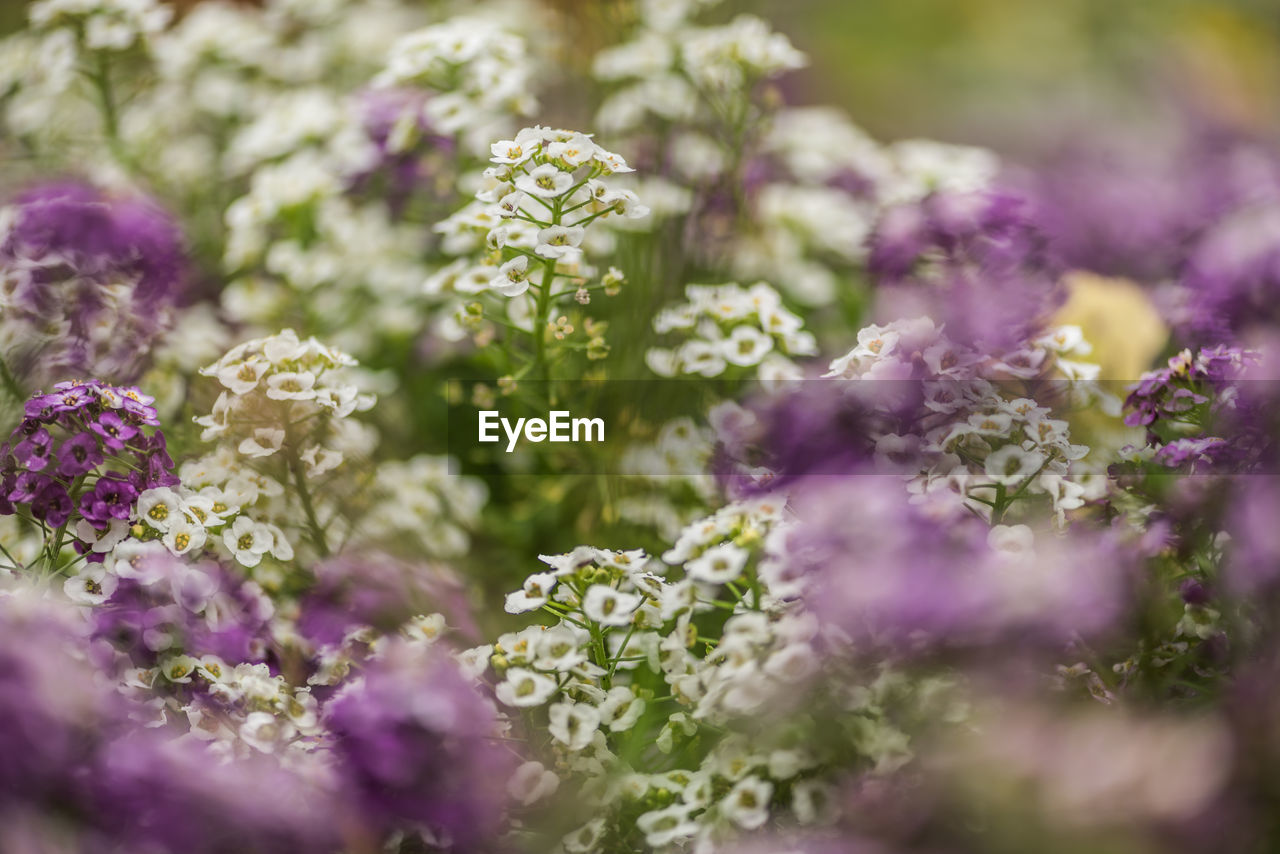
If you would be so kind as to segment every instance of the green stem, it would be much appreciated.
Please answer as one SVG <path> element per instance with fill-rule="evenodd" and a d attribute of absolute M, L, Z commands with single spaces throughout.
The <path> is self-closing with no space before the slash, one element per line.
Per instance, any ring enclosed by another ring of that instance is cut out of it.
<path fill-rule="evenodd" d="M 297 494 L 307 521 L 310 538 L 320 555 L 327 558 L 331 555 L 323 529 L 317 518 L 301 461 L 296 452 L 296 448 L 290 447 L 287 454 L 288 462 L 288 467 L 294 481 Z"/>

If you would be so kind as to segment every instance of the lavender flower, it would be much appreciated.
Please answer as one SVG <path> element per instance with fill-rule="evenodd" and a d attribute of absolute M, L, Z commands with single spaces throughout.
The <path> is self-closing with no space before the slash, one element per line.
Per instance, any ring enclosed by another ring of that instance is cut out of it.
<path fill-rule="evenodd" d="M 114 556 L 114 572 L 121 577 L 112 595 L 91 612 L 91 638 L 111 643 L 135 667 L 154 667 L 162 654 L 212 655 L 229 662 L 252 662 L 264 660 L 269 636 L 268 622 L 274 614 L 274 608 L 257 584 L 234 577 L 224 567 L 212 562 L 190 565 L 159 549 L 140 548 L 128 554 Z"/>
<path fill-rule="evenodd" d="M 327 704 L 325 715 L 344 785 L 372 828 L 383 832 L 408 825 L 421 825 L 451 840 L 458 851 L 474 850 L 495 832 L 505 796 L 504 785 L 513 763 L 494 737 L 494 710 L 463 677 L 454 663 L 441 652 L 393 640 L 358 679 Z"/>
<path fill-rule="evenodd" d="M 297 624 L 299 632 L 316 646 L 339 644 L 351 630 L 367 626 L 390 632 L 397 630 L 412 616 L 435 611 L 446 614 L 448 624 L 470 634 L 476 633 L 460 580 L 444 566 L 407 564 L 388 556 L 375 554 L 358 557 L 343 555 L 322 562 L 315 569 L 316 582 L 301 599 Z"/>
<path fill-rule="evenodd" d="M 1003 190 L 971 193 L 936 193 L 917 203 L 894 206 L 885 211 L 870 240 L 869 268 L 884 291 L 880 296 L 881 312 L 897 318 L 924 313 L 945 324 L 951 338 L 963 344 L 981 345 L 998 350 L 1024 343 L 1062 297 L 1057 278 L 1060 271 L 1047 248 L 1047 240 L 1027 199 Z"/>
<path fill-rule="evenodd" d="M 89 185 L 64 181 L 38 187 L 19 196 L 8 214 L 11 224 L 0 245 L 0 281 L 5 311 L 1 328 L 6 342 L 5 362 L 16 377 L 34 384 L 76 375 L 89 374 L 127 383 L 139 376 L 151 344 L 169 327 L 173 307 L 182 292 L 184 269 L 182 238 L 173 220 L 144 198 L 114 198 Z"/>
<path fill-rule="evenodd" d="M 1022 643 L 1058 645 L 1079 634 L 1089 636 L 1106 631 L 1125 610 L 1129 573 L 1137 554 L 1106 532 L 1097 534 L 1036 532 L 1024 525 L 989 527 L 964 508 L 960 497 L 948 491 L 929 492 L 912 500 L 893 486 L 895 478 L 855 477 L 810 484 L 792 496 L 800 522 L 787 536 L 788 576 L 804 573 L 813 578 L 815 594 L 808 598 L 820 617 L 869 644 L 886 643 L 903 651 L 974 647 L 1017 639 Z"/>

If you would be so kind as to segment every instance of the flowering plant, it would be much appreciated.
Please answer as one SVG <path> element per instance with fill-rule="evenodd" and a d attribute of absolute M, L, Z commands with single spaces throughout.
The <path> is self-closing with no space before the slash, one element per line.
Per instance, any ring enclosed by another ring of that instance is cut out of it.
<path fill-rule="evenodd" d="M 1019 164 L 986 149 L 919 139 L 880 142 L 836 108 L 804 104 L 804 41 L 718 0 L 635 0 L 606 4 L 483 0 L 450 18 L 450 4 L 295 0 L 167 5 L 151 0 L 39 0 L 0 48 L 0 153 L 9 176 L 0 213 L 0 411 L 11 432 L 0 459 L 0 852 L 383 854 L 829 852 L 1268 850 L 1275 847 L 1280 488 L 1276 476 L 1280 149 L 1226 133 L 1120 171 L 1090 159 Z M 471 409 L 498 416 L 509 442 L 472 441 Z M 565 419 L 600 421 L 600 441 L 548 438 Z"/>

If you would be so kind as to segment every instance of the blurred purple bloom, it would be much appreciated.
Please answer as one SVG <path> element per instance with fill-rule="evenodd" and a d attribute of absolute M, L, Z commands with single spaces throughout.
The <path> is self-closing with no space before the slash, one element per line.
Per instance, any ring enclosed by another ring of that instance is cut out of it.
<path fill-rule="evenodd" d="M 450 625 L 473 637 L 476 632 L 461 582 L 449 569 L 439 565 L 406 563 L 385 554 L 339 555 L 315 567 L 316 581 L 301 600 L 297 626 L 300 633 L 317 646 L 339 644 L 352 629 L 369 626 L 389 633 L 395 631 L 414 615 L 441 611 Z"/>
<path fill-rule="evenodd" d="M 68 181 L 40 186 L 21 194 L 14 202 L 14 225 L 0 246 L 0 263 L 13 283 L 4 321 L 14 338 L 22 342 L 4 356 L 17 377 L 37 383 L 69 374 L 90 374 L 128 382 L 141 371 L 152 342 L 169 326 L 172 309 L 181 294 L 185 265 L 181 234 L 172 219 L 145 198 L 115 198 L 90 185 Z"/>
<path fill-rule="evenodd" d="M 812 581 L 811 605 L 821 617 L 857 639 L 876 645 L 885 643 L 901 651 L 980 646 L 1000 642 L 1060 645 L 1079 635 L 1091 636 L 1108 630 L 1127 605 L 1128 578 L 1141 555 L 1107 531 L 1060 534 L 1020 526 L 991 528 L 963 508 L 959 496 L 945 490 L 913 499 L 903 492 L 898 478 L 865 476 L 815 481 L 791 493 L 800 523 L 787 538 L 788 575 L 807 574 Z"/>
<path fill-rule="evenodd" d="M 1004 190 L 969 193 L 938 193 L 916 203 L 892 207 L 885 212 L 870 239 L 869 268 L 881 288 L 879 314 L 894 317 L 926 315 L 945 325 L 950 338 L 959 343 L 1000 351 L 1021 345 L 1063 298 L 1058 282 L 1060 270 L 1047 249 L 1047 241 L 1028 200 Z"/>
<path fill-rule="evenodd" d="M 506 778 L 513 767 L 511 757 L 495 739 L 494 709 L 462 675 L 447 654 L 424 647 L 391 640 L 378 660 L 327 704 L 324 718 L 333 737 L 339 775 L 373 828 L 385 831 L 397 826 L 421 824 L 451 840 L 456 850 L 476 850 L 495 833 L 504 807 Z"/>

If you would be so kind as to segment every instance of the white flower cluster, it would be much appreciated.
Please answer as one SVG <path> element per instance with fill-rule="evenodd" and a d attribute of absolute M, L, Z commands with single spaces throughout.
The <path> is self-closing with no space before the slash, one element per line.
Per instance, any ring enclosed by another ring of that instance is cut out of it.
<path fill-rule="evenodd" d="M 246 568 L 258 567 L 267 554 L 280 562 L 294 559 L 294 551 L 289 539 L 277 524 L 256 520 L 253 516 L 270 518 L 281 514 L 277 506 L 283 503 L 284 487 L 278 480 L 247 467 L 229 447 L 221 447 L 212 453 L 183 463 L 180 469 L 181 486 L 176 489 L 149 490 L 139 498 L 138 515 L 146 530 L 161 536 L 161 540 L 175 555 L 198 550 L 207 542 Z"/>
<path fill-rule="evenodd" d="M 238 439 L 237 452 L 249 458 L 269 457 L 279 452 L 288 440 L 299 444 L 293 450 L 306 465 L 308 476 L 318 476 L 338 466 L 343 458 L 341 450 L 326 447 L 324 441 L 334 429 L 333 423 L 375 405 L 373 395 L 364 394 L 344 376 L 342 369 L 356 365 L 355 359 L 312 338 L 301 340 L 292 329 L 287 329 L 275 335 L 238 344 L 215 363 L 200 370 L 201 375 L 216 377 L 223 387 L 210 415 L 195 418 L 205 441 Z"/>
<path fill-rule="evenodd" d="M 469 651 L 502 677 L 495 691 L 500 703 L 528 720 L 545 720 L 546 753 L 522 770 L 512 789 L 521 803 L 530 804 L 563 786 L 567 776 L 602 816 L 564 837 L 564 851 L 598 852 L 616 813 L 640 810 L 636 825 L 654 849 L 695 840 L 699 844 L 724 843 L 781 815 L 807 825 L 830 818 L 817 740 L 776 733 L 751 739 L 722 733 L 724 725 L 786 704 L 818 673 L 817 623 L 794 598 L 800 587 L 784 570 L 785 498 L 771 497 L 733 504 L 686 527 L 659 563 L 641 550 L 619 551 L 582 546 L 566 554 L 540 556 L 548 570 L 531 575 L 505 602 L 509 613 L 544 611 L 560 621 L 504 635 L 492 646 Z M 886 769 L 906 757 L 905 737 L 886 723 L 861 717 L 868 759 Z M 854 714 L 862 714 L 882 690 L 873 685 L 841 701 Z M 692 744 L 711 747 L 690 765 L 683 748 Z M 707 634 L 707 619 L 718 614 L 718 630 Z"/>
<path fill-rule="evenodd" d="M 525 294 L 540 264 L 545 276 L 561 275 L 583 283 L 596 272 L 585 265 L 583 243 L 590 223 L 613 214 L 633 219 L 645 217 L 649 212 L 632 190 L 610 188 L 604 179 L 613 174 L 632 171 L 623 158 L 597 145 L 588 134 L 536 126 L 522 130 L 513 138 L 491 144 L 492 166 L 485 171 L 486 187 L 477 193 L 477 201 L 435 227 L 444 236 L 444 249 L 456 255 L 486 246 L 498 252 L 500 260 L 463 271 L 463 267 L 450 270 L 454 291 L 476 294 L 486 289 L 509 298 Z"/>
<path fill-rule="evenodd" d="M 1089 447 L 1071 443 L 1068 421 L 1053 417 L 1053 410 L 1029 397 L 1012 395 L 1021 382 L 1028 381 L 1031 395 L 1044 388 L 1067 404 L 1087 403 L 1102 394 L 1092 384 L 1099 367 L 1067 357 L 1088 355 L 1090 347 L 1077 326 L 1054 327 L 1023 347 L 993 357 L 951 341 L 930 318 L 924 317 L 861 329 L 855 349 L 832 361 L 825 376 L 885 383 L 890 389 L 895 381 L 911 379 L 918 363 L 928 372 L 919 385 L 928 415 L 911 435 L 886 434 L 875 436 L 877 455 L 889 460 L 920 459 L 922 468 L 913 490 L 951 489 L 960 492 L 973 509 L 989 519 L 997 496 L 1048 494 L 1060 521 L 1066 511 L 1079 508 L 1093 496 L 1089 478 L 1076 478 L 1073 465 L 1088 455 Z"/>
<path fill-rule="evenodd" d="M 659 334 L 692 330 L 693 336 L 674 349 L 652 348 L 646 352 L 646 362 L 656 374 L 669 377 L 685 373 L 715 378 L 733 367 L 755 369 L 754 374 L 764 381 L 771 382 L 799 378 L 800 370 L 789 357 L 814 355 L 817 351 L 814 335 L 802 329 L 803 320 L 785 307 L 779 294 L 766 283 L 760 282 L 746 288 L 736 284 L 686 286 L 688 301 L 663 310 L 654 317 L 653 328 Z"/>
<path fill-rule="evenodd" d="M 378 467 L 370 491 L 376 496 L 373 505 L 358 524 L 360 536 L 373 543 L 410 539 L 425 553 L 440 557 L 456 557 L 466 553 L 470 543 L 469 532 L 477 526 L 487 497 L 487 489 L 483 481 L 450 473 L 453 463 L 449 458 L 420 455 L 407 460 L 386 462 Z"/>
<path fill-rule="evenodd" d="M 682 53 L 683 65 L 690 77 L 704 87 L 715 89 L 741 89 L 752 80 L 773 77 L 783 72 L 800 68 L 807 64 L 805 55 L 793 47 L 785 35 L 772 30 L 766 21 L 751 15 L 740 15 L 727 25 L 696 30 L 685 36 Z"/>
<path fill-rule="evenodd" d="M 532 92 L 533 64 L 528 56 L 524 40 L 489 17 L 460 17 L 406 34 L 392 46 L 385 68 L 373 80 L 375 86 L 384 87 L 409 85 L 425 87 L 434 93 L 425 106 L 425 113 L 432 125 L 445 133 L 456 134 L 466 131 L 469 139 L 478 142 L 502 130 L 502 126 L 510 116 L 530 115 L 538 107 Z"/>
<path fill-rule="evenodd" d="M 173 9 L 155 0 L 38 0 L 29 9 L 30 23 L 37 29 L 70 28 L 82 32 L 84 46 L 91 50 L 122 51 L 163 31 L 173 15 Z"/>
<path fill-rule="evenodd" d="M 669 122 L 688 122 L 696 118 L 700 106 L 701 92 L 718 99 L 747 90 L 752 83 L 807 64 L 804 55 L 793 47 L 785 36 L 772 30 L 764 20 L 743 14 L 724 26 L 700 27 L 672 19 L 651 8 L 632 40 L 601 50 L 594 59 L 593 72 L 599 80 L 622 85 L 604 101 L 597 116 L 601 127 L 616 132 L 641 128 L 650 117 Z M 692 3 L 678 12 L 680 18 L 697 11 Z"/>
<path fill-rule="evenodd" d="M 307 483 L 335 470 L 349 453 L 368 453 L 376 437 L 348 415 L 373 407 L 374 396 L 362 393 L 343 371 L 356 364 L 354 359 L 311 338 L 303 341 L 291 330 L 240 344 L 200 373 L 217 378 L 223 387 L 210 415 L 197 417 L 204 441 L 219 441 L 221 447 L 210 455 L 182 464 L 182 485 L 213 501 L 212 521 L 200 520 L 208 528 L 218 528 L 221 542 L 242 566 L 257 567 L 266 553 L 287 562 L 294 552 L 279 526 L 243 515 L 250 507 L 258 518 L 297 521 L 299 514 L 289 504 L 289 492 L 301 503 L 311 541 L 323 552 L 326 543 L 343 535 L 336 512 L 320 513 L 342 499 L 329 493 L 312 498 Z M 178 511 L 191 506 L 191 496 L 181 495 Z M 272 474 L 262 470 L 265 464 L 277 463 Z M 191 513 L 174 512 L 174 519 Z"/>
<path fill-rule="evenodd" d="M 154 726 L 175 720 L 186 724 L 192 737 L 207 742 L 216 755 L 229 758 L 254 752 L 277 754 L 293 750 L 309 750 L 315 746 L 315 737 L 321 732 L 319 708 L 308 687 L 293 687 L 280 675 L 272 675 L 266 664 L 229 664 L 216 656 L 173 655 L 163 658 L 156 668 L 135 668 L 124 675 L 124 688 L 141 698 L 154 694 L 145 704 L 155 715 Z M 171 690 L 197 682 L 207 686 L 207 694 L 177 698 Z"/>

